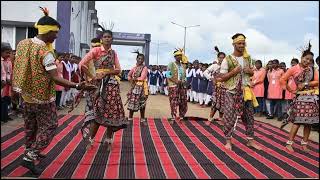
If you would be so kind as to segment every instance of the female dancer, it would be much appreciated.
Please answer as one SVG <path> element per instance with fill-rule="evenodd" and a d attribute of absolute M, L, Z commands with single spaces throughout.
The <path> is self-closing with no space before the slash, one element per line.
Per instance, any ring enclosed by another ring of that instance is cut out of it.
<path fill-rule="evenodd" d="M 133 116 L 133 113 L 139 111 L 140 109 L 141 122 L 143 122 L 145 126 L 146 124 L 145 113 L 146 101 L 148 97 L 148 89 L 147 78 L 148 70 L 146 66 L 144 64 L 144 54 L 139 53 L 139 51 L 136 51 L 137 55 L 136 60 L 137 61 L 136 66 L 131 69 L 128 75 L 128 79 L 131 83 L 131 88 L 128 93 L 127 96 L 127 103 L 125 104 L 128 104 L 127 108 L 129 111 L 129 119 L 127 120 L 132 120 Z"/>
<path fill-rule="evenodd" d="M 309 42 L 308 48 L 303 52 L 300 63 L 291 68 L 281 77 L 280 82 L 283 88 L 291 92 L 297 94 L 290 106 L 289 111 L 289 116 L 281 127 L 282 128 L 289 122 L 293 122 L 289 135 L 289 139 L 286 144 L 286 148 L 291 152 L 294 151 L 292 147 L 293 141 L 296 134 L 300 126 L 300 125 L 304 125 L 303 136 L 301 143 L 304 151 L 308 151 L 307 145 L 311 129 L 311 125 L 319 123 L 319 106 L 318 102 L 319 98 L 317 95 L 319 95 L 319 91 L 318 87 L 319 81 L 319 75 L 318 71 L 314 71 L 309 65 L 314 55 L 311 51 L 311 45 Z M 287 83 L 286 83 L 290 77 L 293 77 L 295 82 L 297 86 L 297 90 L 293 91 Z"/>
<path fill-rule="evenodd" d="M 120 74 L 121 70 L 117 54 L 111 47 L 112 39 L 113 41 L 112 31 L 108 30 L 103 30 L 102 40 L 102 44 L 100 47 L 96 47 L 90 50 L 90 51 L 81 61 L 79 65 L 84 74 L 88 76 L 93 75 L 88 71 L 88 66 L 91 61 L 93 61 L 96 70 L 90 82 L 100 87 L 94 92 L 89 92 L 90 99 L 91 103 L 89 102 L 86 108 L 85 119 L 81 130 L 84 138 L 89 140 L 90 143 L 93 144 L 93 139 L 100 125 L 107 127 L 107 136 L 105 142 L 109 143 L 108 144 L 108 150 L 110 150 L 113 139 L 113 133 L 127 126 L 127 120 L 126 120 L 123 106 L 120 94 L 120 90 L 119 83 L 115 76 Z M 94 108 L 89 109 L 90 106 Z"/>

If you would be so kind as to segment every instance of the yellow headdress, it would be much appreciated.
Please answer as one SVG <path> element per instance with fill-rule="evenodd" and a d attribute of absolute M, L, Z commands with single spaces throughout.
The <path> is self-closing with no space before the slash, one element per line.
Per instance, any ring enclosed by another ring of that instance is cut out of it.
<path fill-rule="evenodd" d="M 38 25 L 38 23 L 35 23 L 34 27 L 37 29 L 38 29 L 38 34 L 46 34 L 51 31 L 59 31 L 59 27 L 56 25 Z M 49 17 L 49 12 L 47 8 L 43 8 L 41 7 L 39 8 L 43 11 L 44 15 Z M 47 46 L 50 51 L 54 52 L 54 50 L 52 44 L 53 43 L 47 43 Z"/>
<path fill-rule="evenodd" d="M 98 43 L 91 43 L 91 47 L 98 47 L 102 45 L 100 42 L 96 42 Z"/>
<path fill-rule="evenodd" d="M 233 39 L 233 43 L 236 43 L 240 41 L 245 41 L 246 39 L 243 35 L 239 35 L 237 38 Z M 243 57 L 247 58 L 251 55 L 249 55 L 246 47 L 245 47 L 243 55 Z"/>
<path fill-rule="evenodd" d="M 183 50 L 184 49 L 176 49 L 176 52 L 175 50 L 173 54 L 174 56 L 181 55 L 182 55 L 182 60 L 181 61 L 183 64 L 187 64 L 188 62 L 188 58 L 184 55 Z"/>

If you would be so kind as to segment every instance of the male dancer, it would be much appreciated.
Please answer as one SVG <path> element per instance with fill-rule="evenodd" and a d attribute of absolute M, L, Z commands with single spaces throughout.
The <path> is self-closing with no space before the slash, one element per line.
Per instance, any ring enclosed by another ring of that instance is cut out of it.
<path fill-rule="evenodd" d="M 186 76 L 186 71 L 184 65 L 182 65 L 182 60 L 184 55 L 181 50 L 176 50 L 174 53 L 175 62 L 170 62 L 168 65 L 168 70 L 167 74 L 168 82 L 169 98 L 172 118 L 179 122 L 180 120 L 184 118 L 188 108 L 187 103 L 187 97 Z M 179 107 L 179 116 L 177 116 L 177 107 Z"/>
<path fill-rule="evenodd" d="M 223 118 L 224 126 L 224 132 L 226 139 L 226 143 L 225 147 L 231 150 L 232 147 L 231 138 L 236 126 L 237 121 L 240 117 L 244 124 L 248 141 L 247 146 L 249 146 L 259 150 L 262 149 L 257 145 L 256 145 L 253 139 L 254 137 L 254 119 L 253 117 L 254 111 L 253 107 L 258 105 L 257 101 L 250 86 L 250 78 L 253 74 L 253 68 L 251 68 L 251 59 L 245 48 L 246 44 L 245 40 L 246 38 L 243 34 L 237 33 L 232 37 L 233 41 L 234 51 L 231 55 L 229 55 L 222 61 L 220 70 L 221 76 L 217 78 L 217 81 L 223 82 L 227 90 L 225 96 L 225 106 Z"/>
<path fill-rule="evenodd" d="M 20 41 L 17 47 L 17 51 L 15 63 L 13 70 L 15 75 L 13 78 L 13 89 L 20 93 L 25 103 L 24 104 L 25 141 L 25 153 L 23 158 L 22 165 L 30 170 L 34 174 L 38 175 L 43 171 L 34 165 L 34 161 L 45 156 L 39 153 L 49 145 L 53 138 L 58 124 L 57 114 L 55 100 L 56 96 L 55 91 L 55 83 L 69 88 L 84 89 L 95 89 L 95 86 L 91 86 L 87 85 L 83 82 L 78 84 L 64 79 L 58 75 L 53 52 L 52 44 L 57 37 L 58 32 L 61 26 L 57 21 L 48 15 L 48 10 L 41 8 L 45 16 L 39 19 L 35 26 L 38 30 L 38 34 L 36 37 Z"/>

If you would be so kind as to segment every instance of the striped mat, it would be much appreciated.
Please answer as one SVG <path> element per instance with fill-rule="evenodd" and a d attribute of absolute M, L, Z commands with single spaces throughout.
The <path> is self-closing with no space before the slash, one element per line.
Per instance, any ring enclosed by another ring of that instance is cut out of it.
<path fill-rule="evenodd" d="M 59 125 L 57 133 L 52 142 L 43 153 L 48 156 L 37 164 L 44 169 L 42 174 L 36 178 L 88 178 L 92 179 L 111 178 L 122 178 L 126 179 L 139 178 L 151 178 L 155 179 L 176 178 L 190 179 L 199 178 L 273 178 L 319 178 L 319 143 L 310 142 L 310 152 L 306 153 L 301 150 L 301 137 L 297 137 L 294 145 L 295 153 L 287 153 L 284 146 L 288 136 L 288 133 L 268 124 L 256 121 L 255 126 L 255 134 L 258 143 L 264 150 L 258 151 L 246 147 L 244 124 L 239 124 L 233 140 L 233 151 L 224 150 L 224 138 L 221 125 L 216 122 L 207 127 L 202 120 L 192 118 L 182 123 L 169 124 L 167 118 L 159 119 L 148 118 L 148 126 L 141 125 L 138 118 L 134 119 L 128 127 L 115 133 L 114 143 L 111 151 L 107 151 L 105 146 L 102 142 L 106 135 L 106 128 L 99 128 L 93 147 L 86 151 L 84 142 L 79 130 L 83 121 L 83 116 L 69 115 L 59 116 Z M 34 177 L 28 170 L 20 166 L 22 160 L 24 137 L 23 126 L 6 135 L 1 138 L 1 177 Z"/>

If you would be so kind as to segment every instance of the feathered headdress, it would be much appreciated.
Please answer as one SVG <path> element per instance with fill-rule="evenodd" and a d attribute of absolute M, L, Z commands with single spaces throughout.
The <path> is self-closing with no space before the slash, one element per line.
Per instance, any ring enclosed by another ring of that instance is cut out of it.
<path fill-rule="evenodd" d="M 40 6 L 39 5 L 40 10 L 44 13 L 44 15 L 43 17 L 39 19 L 39 21 L 35 23 L 34 27 L 37 29 L 38 29 L 38 33 L 39 35 L 44 34 L 46 34 L 51 31 L 59 31 L 60 27 L 61 27 L 59 23 L 56 20 L 49 16 L 49 11 L 46 7 L 44 8 Z M 54 52 L 54 50 L 52 44 L 52 43 L 47 42 L 46 45 L 48 49 L 52 52 Z M 50 21 L 53 22 L 57 22 L 53 25 L 49 23 L 45 23 Z M 41 24 L 38 24 L 39 23 Z"/>
<path fill-rule="evenodd" d="M 309 42 L 305 49 L 305 52 L 311 52 L 311 46 L 312 48 L 311 41 L 310 39 Z"/>
<path fill-rule="evenodd" d="M 108 30 L 112 31 L 114 27 L 114 22 L 110 21 L 108 27 L 103 21 L 100 26 L 100 24 L 98 24 L 98 27 L 103 31 L 101 32 L 106 32 L 104 31 Z M 101 33 L 97 35 L 97 38 L 101 39 L 103 34 L 104 33 Z"/>
<path fill-rule="evenodd" d="M 215 46 L 214 49 L 218 54 L 220 52 L 217 46 Z"/>
<path fill-rule="evenodd" d="M 131 53 L 136 53 L 138 55 L 143 54 L 139 52 L 139 49 L 137 49 L 135 50 Z"/>
<path fill-rule="evenodd" d="M 300 47 L 298 50 L 303 54 L 307 52 L 311 52 L 311 46 L 312 48 L 311 41 L 310 39 L 309 42 L 305 47 Z"/>
<path fill-rule="evenodd" d="M 49 16 L 49 11 L 46 7 L 44 8 L 40 6 L 39 7 L 43 12 L 45 16 Z"/>

